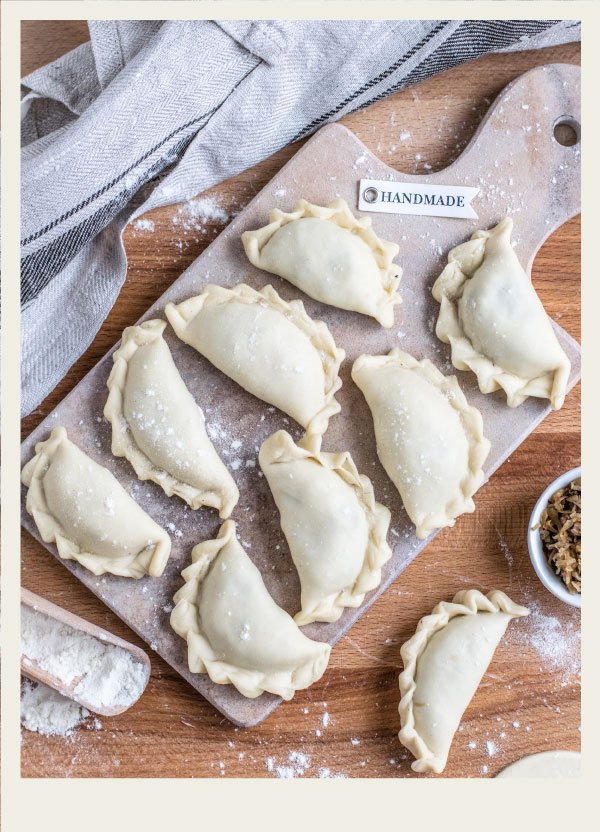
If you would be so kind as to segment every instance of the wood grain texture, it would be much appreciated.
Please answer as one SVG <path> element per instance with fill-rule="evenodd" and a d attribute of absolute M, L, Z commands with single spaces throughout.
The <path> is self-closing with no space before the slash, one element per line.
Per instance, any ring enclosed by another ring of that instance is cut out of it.
<path fill-rule="evenodd" d="M 57 59 L 67 52 L 89 40 L 89 29 L 86 21 L 78 20 L 51 20 L 43 21 L 23 20 L 21 24 L 21 76 L 23 77 L 38 68 Z"/>
<path fill-rule="evenodd" d="M 580 462 L 580 387 L 573 389 L 563 409 L 547 418 L 478 494 L 476 514 L 463 516 L 454 529 L 444 530 L 334 648 L 328 671 L 319 683 L 281 706 L 262 726 L 249 730 L 234 728 L 153 653 L 151 680 L 141 701 L 124 715 L 105 720 L 101 730 L 79 730 L 72 739 L 48 738 L 23 731 L 22 776 L 146 777 L 296 776 L 401 777 L 411 776 L 410 755 L 397 743 L 399 645 L 412 634 L 417 622 L 436 602 L 467 586 L 514 590 L 535 611 L 527 625 L 513 624 L 464 717 L 444 776 L 488 777 L 523 755 L 556 748 L 579 750 L 580 713 L 577 644 L 579 614 L 550 596 L 536 579 L 528 558 L 525 536 L 528 516 L 539 493 L 556 475 Z M 415 173 L 446 167 L 466 145 L 492 100 L 508 82 L 531 67 L 550 62 L 580 63 L 578 43 L 534 52 L 489 56 L 394 95 L 342 121 L 378 155 L 399 170 Z M 124 235 L 129 261 L 127 280 L 114 307 L 92 345 L 43 404 L 22 423 L 25 437 L 117 340 L 125 326 L 137 319 L 223 228 L 209 221 L 200 229 L 172 228 L 177 206 L 159 209 L 147 216 L 156 224 L 153 234 L 129 228 Z M 580 339 L 579 241 L 580 225 L 578 217 L 564 225 L 544 245 L 534 263 L 533 282 L 550 315 L 574 337 Z M 22 548 L 23 585 L 143 648 L 135 635 L 26 533 Z M 295 152 L 299 142 L 207 192 L 230 214 L 240 210 Z M 30 28 L 22 55 L 30 70 L 45 61 L 46 22 Z M 305 754 L 310 761 L 306 767 L 294 752 Z"/>

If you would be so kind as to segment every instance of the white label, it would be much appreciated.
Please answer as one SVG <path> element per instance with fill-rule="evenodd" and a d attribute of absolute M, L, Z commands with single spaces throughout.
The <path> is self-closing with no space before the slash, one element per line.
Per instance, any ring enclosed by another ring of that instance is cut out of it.
<path fill-rule="evenodd" d="M 477 215 L 470 203 L 479 192 L 479 188 L 449 185 L 417 184 L 413 182 L 402 182 L 383 180 L 360 179 L 358 209 L 364 211 L 434 216 L 468 218 L 477 219 Z"/>

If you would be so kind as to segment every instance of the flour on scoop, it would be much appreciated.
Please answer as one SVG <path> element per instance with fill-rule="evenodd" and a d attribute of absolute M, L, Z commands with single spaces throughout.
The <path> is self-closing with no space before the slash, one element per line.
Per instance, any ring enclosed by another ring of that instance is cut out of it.
<path fill-rule="evenodd" d="M 73 628 L 29 607 L 21 605 L 21 650 L 25 665 L 29 662 L 56 677 L 64 686 L 70 686 L 77 680 L 73 693 L 88 703 L 91 707 L 100 709 L 131 706 L 141 695 L 147 682 L 147 669 L 140 663 L 135 661 L 128 651 Z"/>

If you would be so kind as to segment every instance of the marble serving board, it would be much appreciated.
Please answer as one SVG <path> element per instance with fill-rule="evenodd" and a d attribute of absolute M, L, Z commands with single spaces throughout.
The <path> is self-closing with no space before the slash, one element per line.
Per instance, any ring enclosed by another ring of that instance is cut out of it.
<path fill-rule="evenodd" d="M 553 138 L 556 121 L 580 122 L 580 68 L 568 65 L 550 65 L 531 70 L 507 87 L 495 101 L 469 146 L 452 166 L 426 176 L 409 176 L 396 171 L 372 154 L 351 132 L 339 125 L 326 126 L 313 136 L 140 320 L 162 316 L 166 301 L 178 302 L 201 291 L 208 282 L 230 287 L 243 281 L 258 289 L 270 282 L 287 301 L 300 297 L 313 318 L 324 321 L 347 356 L 340 369 L 343 385 L 337 396 L 342 409 L 331 421 L 323 443 L 323 451 L 350 450 L 360 471 L 372 478 L 377 499 L 389 507 L 392 517 L 389 539 L 394 555 L 384 568 L 382 582 L 359 609 L 348 609 L 337 623 L 305 626 L 306 635 L 334 644 L 431 540 L 418 541 L 399 497 L 377 459 L 371 417 L 364 399 L 350 378 L 351 363 L 363 352 L 382 354 L 397 346 L 420 358 L 429 357 L 444 373 L 452 373 L 447 346 L 436 340 L 434 329 L 438 308 L 431 296 L 431 286 L 445 263 L 448 249 L 467 239 L 476 228 L 489 228 L 507 214 L 514 218 L 514 243 L 522 263 L 530 265 L 545 237 L 579 211 L 580 187 L 579 144 L 565 148 Z M 286 281 L 253 268 L 247 261 L 239 238 L 243 231 L 264 225 L 273 206 L 290 211 L 301 196 L 320 205 L 342 196 L 356 213 L 360 178 L 468 185 L 482 189 L 472 204 L 479 217 L 474 220 L 371 213 L 377 234 L 400 245 L 402 305 L 396 309 L 396 324 L 388 331 L 368 317 L 328 307 L 307 297 Z M 173 593 L 183 584 L 179 573 L 189 563 L 192 546 L 217 534 L 221 522 L 213 509 L 190 510 L 177 498 L 168 498 L 156 484 L 138 481 L 128 461 L 111 456 L 110 426 L 102 416 L 112 358 L 109 352 L 22 444 L 23 463 L 33 455 L 35 442 L 45 439 L 55 425 L 65 425 L 71 439 L 93 458 L 110 469 L 139 504 L 172 535 L 172 556 L 162 577 L 133 580 L 110 576 L 96 577 L 77 563 L 60 561 L 229 720 L 246 728 L 262 722 L 282 700 L 268 693 L 250 701 L 232 687 L 213 684 L 205 674 L 190 674 L 186 664 L 186 645 L 168 626 Z M 274 599 L 293 615 L 299 608 L 299 581 L 279 525 L 278 513 L 256 460 L 261 442 L 274 431 L 283 427 L 297 439 L 303 432 L 290 418 L 245 392 L 189 347 L 177 339 L 169 326 L 164 333 L 182 376 L 205 413 L 211 437 L 239 486 L 240 500 L 232 515 L 246 551 L 259 568 Z M 550 412 L 544 401 L 530 399 L 517 409 L 507 408 L 503 394 L 481 395 L 471 373 L 457 372 L 459 382 L 471 404 L 480 409 L 491 450 L 484 469 L 488 478 Z M 555 324 L 557 335 L 572 363 L 570 387 L 580 378 L 579 345 Z M 22 523 L 35 538 L 40 539 L 32 519 L 23 508 Z M 57 558 L 55 546 L 45 546 Z"/>

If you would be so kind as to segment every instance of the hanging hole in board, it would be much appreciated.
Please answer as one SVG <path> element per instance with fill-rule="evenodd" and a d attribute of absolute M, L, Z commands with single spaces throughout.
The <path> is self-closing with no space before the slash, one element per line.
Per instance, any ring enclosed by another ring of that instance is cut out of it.
<path fill-rule="evenodd" d="M 562 116 L 554 122 L 553 133 L 554 137 L 557 143 L 565 147 L 571 147 L 579 144 L 581 135 L 581 126 L 577 120 L 567 116 Z"/>

